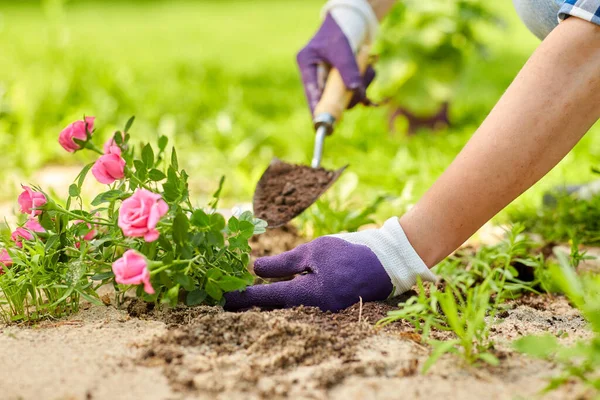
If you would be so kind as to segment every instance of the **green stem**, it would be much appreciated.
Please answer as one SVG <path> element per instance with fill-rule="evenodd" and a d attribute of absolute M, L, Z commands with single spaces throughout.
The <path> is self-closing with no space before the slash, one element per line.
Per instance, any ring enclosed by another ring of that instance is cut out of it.
<path fill-rule="evenodd" d="M 195 262 L 198 261 L 201 256 L 199 255 L 191 259 L 185 260 L 175 260 L 172 262 L 168 264 L 164 264 L 159 267 L 156 269 L 150 271 L 150 275 L 152 276 L 157 274 L 167 269 L 172 266 L 177 265 L 186 264 L 190 264 Z"/>
<path fill-rule="evenodd" d="M 126 172 L 129 179 L 133 181 L 140 186 L 147 190 L 154 192 L 154 190 L 145 183 L 141 181 L 138 177 L 133 174 L 129 168 L 127 168 Z"/>
<path fill-rule="evenodd" d="M 97 221 L 93 221 L 84 217 L 84 216 L 76 214 L 63 208 L 59 206 L 57 206 L 56 211 L 75 218 L 84 222 L 88 223 L 92 225 L 99 225 L 110 226 L 114 225 L 112 223 L 108 223 Z"/>
<path fill-rule="evenodd" d="M 90 141 L 89 140 L 86 144 L 85 148 L 89 149 L 101 155 L 105 155 L 105 153 L 98 148 Z"/>

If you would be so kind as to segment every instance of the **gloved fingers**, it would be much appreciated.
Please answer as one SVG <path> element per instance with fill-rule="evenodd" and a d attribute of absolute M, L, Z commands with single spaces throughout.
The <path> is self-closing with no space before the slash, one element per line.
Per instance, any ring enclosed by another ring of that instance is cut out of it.
<path fill-rule="evenodd" d="M 374 79 L 376 75 L 374 68 L 370 64 L 366 70 L 363 76 L 363 83 L 362 88 L 363 90 L 355 91 L 351 100 L 348 106 L 348 109 L 352 108 L 359 103 L 366 105 L 375 105 L 368 98 L 366 95 L 366 90 L 370 85 Z"/>
<path fill-rule="evenodd" d="M 333 68 L 338 70 L 346 88 L 353 90 L 362 86 L 362 79 L 355 55 L 347 39 L 343 36 L 338 37 L 332 51 L 321 54 L 322 58 Z"/>
<path fill-rule="evenodd" d="M 317 65 L 317 82 L 320 93 L 322 95 L 322 94 L 324 90 L 329 73 L 331 67 L 327 64 L 323 62 L 322 62 Z M 320 100 L 321 95 L 319 96 L 319 100 Z"/>
<path fill-rule="evenodd" d="M 263 257 L 256 260 L 254 264 L 254 272 L 259 276 L 265 278 L 279 278 L 292 276 L 307 271 L 307 267 L 304 256 L 306 249 L 304 244 L 291 250 L 278 255 Z"/>
<path fill-rule="evenodd" d="M 294 300 L 297 297 L 296 292 L 300 289 L 297 287 L 298 283 L 293 280 L 269 284 L 265 284 L 248 287 L 245 291 L 237 291 L 224 294 L 226 301 L 224 308 L 229 311 L 234 311 L 252 308 L 252 307 L 269 308 L 282 308 L 292 306 Z"/>
<path fill-rule="evenodd" d="M 297 62 L 301 75 L 306 97 L 312 114 L 322 94 L 324 85 L 320 84 L 320 80 L 319 65 L 321 62 L 314 50 L 309 48 L 303 48 L 297 55 Z"/>

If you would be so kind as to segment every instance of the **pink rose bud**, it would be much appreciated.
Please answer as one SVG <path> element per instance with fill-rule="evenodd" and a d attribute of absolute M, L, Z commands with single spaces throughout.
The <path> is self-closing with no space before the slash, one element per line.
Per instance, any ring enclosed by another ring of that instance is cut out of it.
<path fill-rule="evenodd" d="M 115 276 L 115 281 L 120 284 L 131 285 L 144 284 L 144 291 L 149 294 L 154 294 L 155 292 L 150 282 L 150 273 L 148 269 L 147 261 L 144 256 L 133 250 L 127 250 L 121 258 L 115 261 L 112 265 L 112 269 Z"/>
<path fill-rule="evenodd" d="M 111 151 L 111 147 L 119 147 L 119 146 L 114 139 L 114 134 L 108 141 L 107 140 L 103 146 L 103 150 L 105 154 L 109 154 L 113 151 Z M 121 135 L 123 139 L 123 142 L 125 139 L 124 135 L 122 132 Z"/>
<path fill-rule="evenodd" d="M 11 235 L 11 240 L 13 240 L 14 241 L 16 246 L 20 248 L 22 248 L 22 241 L 23 239 L 27 240 L 31 240 L 33 239 L 33 235 L 29 231 L 24 228 L 20 227 L 18 227 Z"/>
<path fill-rule="evenodd" d="M 12 258 L 11 258 L 6 249 L 2 249 L 1 251 L 0 249 L 0 274 L 4 273 L 3 272 L 3 267 L 8 267 L 12 266 L 13 262 Z"/>
<path fill-rule="evenodd" d="M 41 226 L 37 220 L 33 219 L 29 219 L 24 225 L 23 227 L 19 227 L 11 234 L 11 238 L 15 243 L 17 247 L 22 248 L 22 239 L 29 240 L 33 240 L 34 236 L 31 232 L 42 233 L 46 230 Z"/>
<path fill-rule="evenodd" d="M 69 152 L 74 152 L 81 148 L 79 144 L 75 143 L 73 139 L 78 139 L 84 142 L 87 138 L 87 132 L 91 132 L 93 130 L 95 117 L 85 117 L 85 120 L 79 120 L 72 123 L 62 130 L 59 136 L 59 142 L 62 147 Z"/>
<path fill-rule="evenodd" d="M 160 195 L 145 189 L 137 189 L 134 194 L 123 202 L 119 210 L 118 225 L 122 230 L 124 235 L 130 237 L 144 237 L 146 242 L 151 242 L 157 240 L 159 236 L 159 232 L 155 229 L 158 222 L 168 211 L 168 205 Z"/>
<path fill-rule="evenodd" d="M 115 146 L 109 147 L 109 153 L 102 156 L 97 160 L 92 168 L 92 173 L 100 183 L 106 184 L 110 184 L 117 180 L 124 178 L 124 171 L 126 163 L 124 159 L 120 157 L 121 153 L 120 147 Z"/>
<path fill-rule="evenodd" d="M 97 232 L 92 226 L 91 224 L 81 220 L 75 220 L 77 221 L 73 221 L 74 225 L 85 224 L 86 224 L 89 230 L 82 238 L 86 241 L 90 241 L 91 240 L 96 236 Z"/>
<path fill-rule="evenodd" d="M 46 204 L 47 200 L 44 194 L 39 192 L 34 192 L 30 187 L 22 185 L 22 187 L 24 190 L 18 197 L 18 203 L 20 207 L 20 211 L 25 214 L 32 216 L 38 215 L 43 212 L 40 210 L 33 210 L 33 208 L 38 208 Z"/>

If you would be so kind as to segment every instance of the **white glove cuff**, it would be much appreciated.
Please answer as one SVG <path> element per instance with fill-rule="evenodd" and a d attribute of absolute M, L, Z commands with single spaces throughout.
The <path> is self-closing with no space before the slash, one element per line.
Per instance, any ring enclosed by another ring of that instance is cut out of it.
<path fill-rule="evenodd" d="M 365 42 L 369 43 L 373 42 L 377 34 L 379 22 L 370 4 L 365 0 L 329 0 L 324 6 L 321 11 L 323 19 L 328 12 L 332 11 L 332 15 L 342 30 L 351 42 L 354 52 Z M 349 10 L 360 15 L 363 19 L 362 23 L 351 17 Z M 357 41 L 359 35 L 365 36 L 365 25 L 367 37 L 363 37 L 360 43 L 352 43 Z M 342 16 L 338 11 L 346 13 Z M 349 9 L 345 12 L 341 10 Z"/>
<path fill-rule="evenodd" d="M 398 295 L 410 290 L 420 276 L 423 281 L 435 282 L 437 278 L 428 268 L 413 248 L 398 221 L 398 217 L 392 217 L 386 221 L 381 229 L 372 229 L 354 233 L 331 235 L 355 244 L 361 244 L 367 246 L 377 256 L 383 267 L 390 277 L 395 290 L 393 294 Z"/>

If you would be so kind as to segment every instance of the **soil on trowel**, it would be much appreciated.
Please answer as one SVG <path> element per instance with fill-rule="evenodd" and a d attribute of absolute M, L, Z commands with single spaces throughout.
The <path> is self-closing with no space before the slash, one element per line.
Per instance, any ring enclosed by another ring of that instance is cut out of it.
<path fill-rule="evenodd" d="M 289 221 L 310 206 L 339 177 L 343 170 L 331 171 L 321 168 L 312 168 L 307 166 L 290 164 L 274 160 L 258 182 L 253 201 L 254 212 L 257 217 L 267 221 L 270 227 L 277 227 Z"/>

